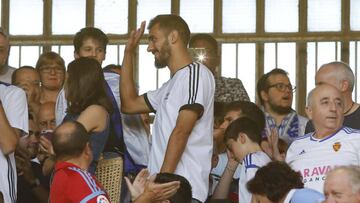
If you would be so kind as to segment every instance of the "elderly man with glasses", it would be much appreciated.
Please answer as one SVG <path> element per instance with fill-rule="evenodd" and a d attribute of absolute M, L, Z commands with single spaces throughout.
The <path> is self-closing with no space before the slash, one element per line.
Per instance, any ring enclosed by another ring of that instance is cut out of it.
<path fill-rule="evenodd" d="M 263 75 L 259 80 L 257 84 L 257 93 L 261 103 L 263 111 L 264 111 L 266 120 L 266 127 L 263 133 L 264 136 L 270 134 L 270 132 L 277 132 L 278 136 L 285 141 L 290 144 L 296 137 L 304 135 L 305 126 L 308 120 L 306 118 L 299 115 L 291 108 L 293 99 L 293 92 L 295 91 L 295 87 L 292 86 L 288 77 L 288 73 L 281 69 L 273 69 L 273 70 Z"/>

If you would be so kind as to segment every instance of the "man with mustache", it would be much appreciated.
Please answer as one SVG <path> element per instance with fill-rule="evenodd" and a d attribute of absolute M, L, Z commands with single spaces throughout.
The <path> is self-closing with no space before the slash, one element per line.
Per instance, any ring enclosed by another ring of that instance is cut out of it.
<path fill-rule="evenodd" d="M 278 134 L 279 138 L 284 140 L 288 143 L 290 143 L 299 136 L 301 136 L 304 134 L 305 126 L 308 120 L 306 118 L 299 115 L 291 108 L 293 97 L 293 92 L 295 91 L 295 87 L 292 86 L 288 77 L 288 73 L 281 69 L 276 68 L 269 72 L 263 75 L 259 80 L 257 84 L 257 93 L 261 103 L 263 109 L 265 114 L 266 126 L 264 134 L 269 135 L 272 129 L 276 129 Z"/>

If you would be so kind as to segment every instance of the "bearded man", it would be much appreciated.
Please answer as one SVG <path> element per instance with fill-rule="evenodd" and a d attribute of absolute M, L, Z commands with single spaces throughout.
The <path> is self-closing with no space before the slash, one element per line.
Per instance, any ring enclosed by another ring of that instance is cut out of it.
<path fill-rule="evenodd" d="M 291 84 L 287 72 L 281 69 L 276 68 L 269 72 L 263 75 L 259 80 L 257 84 L 257 93 L 261 103 L 262 107 L 265 114 L 266 124 L 264 135 L 267 135 L 272 129 L 276 130 L 280 138 L 284 140 L 289 144 L 295 139 L 299 136 L 304 135 L 305 127 L 308 119 L 299 115 L 291 108 L 293 99 L 293 93 L 296 89 Z"/>

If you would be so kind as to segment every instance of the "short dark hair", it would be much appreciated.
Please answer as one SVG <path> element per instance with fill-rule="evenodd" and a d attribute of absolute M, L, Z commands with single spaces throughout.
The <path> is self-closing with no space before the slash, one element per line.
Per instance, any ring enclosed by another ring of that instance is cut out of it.
<path fill-rule="evenodd" d="M 76 53 L 79 53 L 80 49 L 83 44 L 83 42 L 87 39 L 91 38 L 98 41 L 104 49 L 105 53 L 106 51 L 106 47 L 109 41 L 107 36 L 104 32 L 97 28 L 93 27 L 85 27 L 75 34 L 75 36 L 73 40 L 74 48 Z"/>
<path fill-rule="evenodd" d="M 189 42 L 189 47 L 193 47 L 193 45 L 196 41 L 201 40 L 203 40 L 209 43 L 212 47 L 216 54 L 217 52 L 218 54 L 218 43 L 214 37 L 209 34 L 201 33 L 202 34 L 197 34 L 191 37 L 190 41 Z"/>
<path fill-rule="evenodd" d="M 262 129 L 260 129 L 257 123 L 251 119 L 247 117 L 240 117 L 231 123 L 226 129 L 224 139 L 225 143 L 230 139 L 236 140 L 238 139 L 239 133 L 243 133 L 247 135 L 250 140 L 260 145 L 261 141 L 261 135 Z"/>
<path fill-rule="evenodd" d="M 250 180 L 247 184 L 247 188 L 250 193 L 254 194 L 263 195 L 273 202 L 279 202 L 291 189 L 298 188 L 303 188 L 303 184 L 301 174 L 293 170 L 284 162 L 277 161 L 273 161 L 268 163 L 267 165 L 257 170 L 257 171 L 253 179 Z"/>
<path fill-rule="evenodd" d="M 263 106 L 264 104 L 264 102 L 261 96 L 261 91 L 263 91 L 267 92 L 270 87 L 269 87 L 270 85 L 268 79 L 270 76 L 275 75 L 283 75 L 288 76 L 288 74 L 285 70 L 278 68 L 276 68 L 261 76 L 257 83 L 257 94 L 260 101 Z"/>
<path fill-rule="evenodd" d="M 191 203 L 192 199 L 192 189 L 190 184 L 187 179 L 182 176 L 176 174 L 168 173 L 160 173 L 156 175 L 155 182 L 158 183 L 167 183 L 173 181 L 180 181 L 180 186 L 176 193 L 171 197 L 169 199 L 170 202 L 173 203 Z"/>
<path fill-rule="evenodd" d="M 167 14 L 163 15 L 158 15 L 149 22 L 148 28 L 149 30 L 154 26 L 159 23 L 160 29 L 164 30 L 167 34 L 174 30 L 178 31 L 180 37 L 186 47 L 187 47 L 190 37 L 190 30 L 187 24 L 180 16 L 172 14 Z"/>
<path fill-rule="evenodd" d="M 214 124 L 221 125 L 222 122 L 223 124 L 224 119 L 224 115 L 226 103 L 222 102 L 214 102 Z"/>
<path fill-rule="evenodd" d="M 68 76 L 66 83 L 65 89 L 67 98 L 68 106 L 67 112 L 71 114 L 79 114 L 89 106 L 95 104 L 103 106 L 110 114 L 113 110 L 111 101 L 107 95 L 106 90 L 106 84 L 100 63 L 96 60 L 92 58 L 86 57 L 81 57 L 76 59 L 69 64 L 67 72 Z"/>
<path fill-rule="evenodd" d="M 17 85 L 15 84 L 16 82 L 16 76 L 18 71 L 25 69 L 33 70 L 36 71 L 34 67 L 30 66 L 22 66 L 17 69 L 15 69 L 11 77 L 11 82 L 13 85 Z"/>
<path fill-rule="evenodd" d="M 241 112 L 241 116 L 243 117 L 247 117 L 256 122 L 261 130 L 263 130 L 265 127 L 265 117 L 264 113 L 255 103 L 248 101 L 233 101 L 235 102 L 228 103 L 225 107 L 225 114 L 231 111 L 237 111 Z"/>
<path fill-rule="evenodd" d="M 54 134 L 51 141 L 57 158 L 59 159 L 67 157 L 68 158 L 77 157 L 82 153 L 85 148 L 87 143 L 89 143 L 89 136 L 87 131 L 83 125 L 77 121 L 66 121 L 55 129 Z M 64 126 L 67 125 L 72 129 L 67 132 L 66 133 L 59 129 L 66 127 Z"/>

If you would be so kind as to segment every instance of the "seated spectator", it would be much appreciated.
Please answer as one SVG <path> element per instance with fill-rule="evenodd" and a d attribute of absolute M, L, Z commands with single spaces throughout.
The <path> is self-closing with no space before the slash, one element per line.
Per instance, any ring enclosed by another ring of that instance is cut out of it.
<path fill-rule="evenodd" d="M 0 82 L 3 82 L 9 84 L 11 83 L 11 77 L 13 73 L 16 69 L 15 68 L 8 65 L 8 59 L 10 51 L 9 39 L 5 31 L 1 28 L 0 29 L 0 46 L 1 50 L 0 55 Z"/>
<path fill-rule="evenodd" d="M 283 140 L 278 138 L 278 136 L 275 129 L 273 129 L 270 135 L 271 136 L 264 137 L 262 138 L 261 145 L 260 145 L 262 149 L 268 156 L 272 158 L 272 160 L 283 161 L 285 161 L 286 155 L 289 145 Z"/>
<path fill-rule="evenodd" d="M 41 157 L 39 156 L 38 155 L 39 159 L 42 163 L 43 168 L 42 168 L 44 175 L 46 175 L 50 174 L 53 168 L 55 163 L 54 156 L 55 155 L 51 143 L 51 139 L 56 126 L 55 115 L 55 103 L 53 102 L 46 102 L 42 104 L 41 103 L 37 118 L 38 125 L 41 133 L 40 140 L 40 153 Z"/>
<path fill-rule="evenodd" d="M 25 91 L 27 98 L 27 100 L 29 111 L 35 118 L 36 121 L 36 117 L 39 110 L 40 102 L 40 77 L 38 73 L 33 67 L 29 66 L 22 66 L 14 71 L 12 77 L 12 84 L 21 88 Z"/>
<path fill-rule="evenodd" d="M 293 142 L 288 149 L 286 157 L 286 161 L 295 171 L 299 171 L 303 177 L 304 186 L 322 192 L 326 173 L 336 166 L 359 165 L 360 143 L 360 131 L 343 126 L 343 100 L 340 91 L 333 86 L 326 84 L 322 84 L 314 88 L 308 95 L 307 102 L 306 113 L 313 123 L 315 128 L 315 132 L 307 134 Z"/>
<path fill-rule="evenodd" d="M 192 189 L 190 183 L 183 177 L 179 175 L 168 173 L 159 173 L 154 175 L 149 178 L 149 172 L 144 168 L 136 177 L 132 184 L 129 179 L 125 178 L 127 184 L 132 196 L 133 203 L 191 203 L 192 197 Z"/>
<path fill-rule="evenodd" d="M 264 113 L 254 103 L 246 101 L 236 101 L 228 104 L 223 107 L 225 116 L 223 117 L 223 121 L 220 126 L 216 129 L 214 129 L 214 140 L 218 154 L 218 163 L 215 168 L 211 171 L 211 175 L 214 180 L 222 182 L 226 179 L 225 177 L 229 176 L 233 176 L 234 179 L 230 182 L 226 181 L 221 184 L 220 188 L 216 190 L 214 192 L 212 199 L 224 199 L 228 198 L 230 192 L 230 199 L 237 203 L 238 193 L 238 180 L 240 176 L 240 167 L 238 162 L 233 159 L 228 158 L 229 153 L 226 153 L 226 146 L 224 140 L 224 132 L 231 122 L 241 117 L 247 117 L 251 119 L 256 122 L 262 130 L 265 126 L 265 122 Z M 228 171 L 224 169 L 228 168 L 235 168 L 237 169 L 234 171 Z M 217 182 L 213 183 L 217 185 Z M 226 174 L 226 176 L 223 175 Z"/>
<path fill-rule="evenodd" d="M 254 121 L 246 117 L 242 117 L 232 122 L 226 130 L 224 140 L 229 151 L 232 159 L 236 160 L 237 162 L 241 162 L 241 171 L 239 181 L 239 203 L 246 203 L 251 202 L 252 197 L 246 187 L 247 182 L 254 177 L 255 173 L 258 169 L 266 164 L 271 161 L 270 157 L 265 153 L 261 149 L 260 145 L 261 139 L 261 129 L 258 124 Z M 226 171 L 230 171 L 234 172 L 237 168 L 227 168 Z M 220 182 L 218 187 L 221 187 Z"/>
<path fill-rule="evenodd" d="M 46 102 L 42 104 L 41 103 L 39 110 L 37 118 L 39 120 L 37 120 L 40 131 L 52 131 L 56 128 L 55 111 L 55 103 L 53 102 Z"/>
<path fill-rule="evenodd" d="M 273 70 L 265 74 L 258 80 L 257 85 L 257 93 L 263 110 L 265 114 L 266 124 L 266 129 L 263 133 L 263 137 L 268 136 L 272 129 L 276 129 L 279 138 L 284 140 L 289 144 L 295 139 L 300 136 L 304 135 L 305 127 L 308 119 L 299 115 L 292 109 L 293 93 L 295 91 L 295 87 L 292 86 L 288 77 L 288 73 L 281 69 L 273 69 Z"/>
<path fill-rule="evenodd" d="M 359 166 L 341 166 L 337 167 L 328 173 L 326 177 L 324 189 L 324 193 L 326 198 L 324 203 L 360 203 L 360 170 Z"/>
<path fill-rule="evenodd" d="M 189 42 L 189 48 L 204 48 L 206 56 L 200 62 L 204 64 L 214 74 L 215 78 L 215 94 L 214 98 L 215 102 L 223 102 L 244 101 L 250 101 L 249 97 L 241 81 L 237 78 L 229 78 L 218 76 L 217 69 L 219 65 L 220 61 L 220 56 L 217 41 L 211 35 L 207 34 L 197 34 L 192 36 Z"/>
<path fill-rule="evenodd" d="M 48 52 L 41 54 L 36 64 L 36 68 L 40 74 L 41 86 L 41 92 L 40 103 L 51 102 L 56 102 L 57 97 L 64 83 L 65 75 L 65 63 L 61 56 L 54 52 Z"/>
<path fill-rule="evenodd" d="M 325 198 L 322 194 L 314 190 L 310 189 L 303 188 L 303 185 L 301 175 L 293 170 L 292 170 L 285 162 L 271 162 L 262 168 L 258 169 L 253 179 L 250 180 L 247 184 L 247 189 L 253 194 L 254 202 L 267 203 L 317 203 L 321 202 Z"/>
<path fill-rule="evenodd" d="M 54 203 L 73 202 L 87 202 L 91 203 L 102 202 L 110 202 L 107 193 L 103 190 L 101 185 L 97 182 L 96 178 L 87 171 L 92 161 L 92 151 L 90 145 L 90 137 L 85 127 L 80 123 L 76 121 L 72 121 L 70 122 L 66 122 L 61 125 L 55 130 L 52 142 L 56 155 L 57 161 L 50 189 L 50 197 L 49 201 Z"/>
<path fill-rule="evenodd" d="M 344 100 L 344 108 L 343 112 L 344 116 L 344 126 L 346 126 L 355 129 L 360 129 L 360 105 L 353 101 L 352 93 L 353 93 L 355 82 L 355 77 L 353 72 L 349 65 L 343 62 L 335 61 L 336 62 L 331 62 L 327 64 L 322 65 L 318 70 L 315 76 L 315 81 L 316 85 L 325 84 L 333 85 L 335 87 L 340 91 L 342 96 Z M 311 121 L 309 121 L 306 126 L 305 133 L 309 133 L 314 131 L 314 127 Z"/>
<path fill-rule="evenodd" d="M 254 103 L 246 101 L 236 101 L 225 105 L 224 110 L 225 115 L 223 119 L 223 123 L 218 127 L 220 128 L 214 130 L 214 140 L 218 154 L 218 163 L 216 167 L 211 171 L 211 175 L 215 181 L 219 181 L 220 186 L 215 188 L 212 199 L 225 199 L 229 197 L 229 192 L 231 199 L 235 202 L 237 202 L 238 194 L 238 180 L 240 176 L 241 166 L 239 166 L 239 162 L 231 158 L 229 160 L 229 153 L 226 153 L 226 146 L 224 140 L 224 133 L 228 126 L 235 120 L 241 117 L 246 117 L 251 119 L 259 125 L 260 129 L 264 129 L 265 125 L 265 121 L 264 114 Z M 226 170 L 230 168 L 236 168 L 236 170 Z"/>
<path fill-rule="evenodd" d="M 29 134 L 26 136 L 20 138 L 20 142 L 16 150 L 15 156 L 17 172 L 18 172 L 18 182 L 17 184 L 18 188 L 17 203 L 35 202 L 44 203 L 48 202 L 49 190 L 49 177 L 45 177 L 42 173 L 41 166 L 37 158 L 39 149 L 39 138 L 40 132 L 32 116 L 29 114 Z"/>
<path fill-rule="evenodd" d="M 26 100 L 26 96 L 23 90 L 17 87 L 10 85 L 6 84 L 6 85 L 0 82 L 0 152 L 0 167 L 2 168 L 0 171 L 0 193 L 2 197 L 1 201 L 8 203 L 15 203 L 17 194 L 17 186 L 16 188 L 17 180 L 14 152 L 18 143 L 18 139 L 22 133 L 28 134 L 28 110 Z"/>

